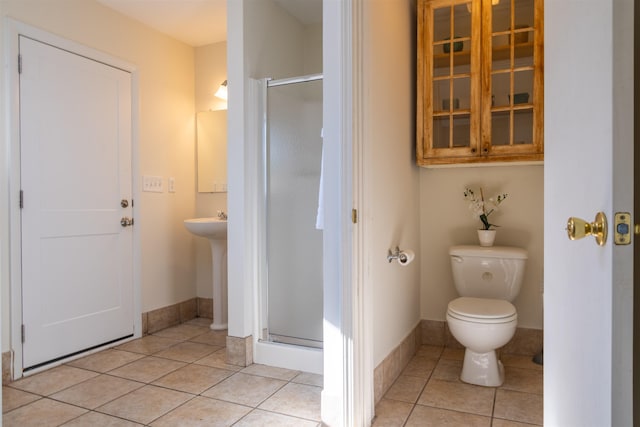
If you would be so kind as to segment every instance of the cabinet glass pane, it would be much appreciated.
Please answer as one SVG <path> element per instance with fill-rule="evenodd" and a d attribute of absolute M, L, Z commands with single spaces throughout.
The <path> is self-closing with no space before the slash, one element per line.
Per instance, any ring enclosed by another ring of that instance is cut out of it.
<path fill-rule="evenodd" d="M 433 77 L 449 76 L 451 75 L 450 68 L 450 54 L 438 54 L 434 55 L 433 62 L 434 66 L 433 73 Z M 442 49 L 442 46 L 438 46 L 438 48 Z"/>
<path fill-rule="evenodd" d="M 510 112 L 493 112 L 492 115 L 491 131 L 492 139 L 491 143 L 496 146 L 501 145 L 509 145 L 510 137 Z"/>
<path fill-rule="evenodd" d="M 498 107 L 505 107 L 509 105 L 510 85 L 510 81 L 511 73 L 497 73 L 492 75 L 492 94 L 493 106 Z"/>
<path fill-rule="evenodd" d="M 533 44 L 529 42 L 522 42 L 525 44 L 516 44 L 514 51 L 514 67 L 533 67 Z M 517 33 L 516 36 L 520 36 L 523 34 L 531 34 L 531 37 L 533 37 L 532 32 Z"/>
<path fill-rule="evenodd" d="M 448 115 L 443 117 L 433 117 L 433 126 L 432 130 L 433 136 L 433 148 L 449 148 L 450 134 L 450 120 Z"/>
<path fill-rule="evenodd" d="M 453 105 L 454 109 L 461 109 L 466 110 L 470 109 L 470 88 L 471 82 L 470 78 L 466 77 L 464 78 L 457 78 L 453 80 L 453 95 L 454 101 Z"/>
<path fill-rule="evenodd" d="M 438 80 L 433 82 L 433 108 L 434 112 L 449 111 L 450 85 L 450 80 Z"/>
<path fill-rule="evenodd" d="M 492 32 L 497 33 L 495 32 L 507 31 L 511 25 L 511 0 L 502 0 L 497 4 L 492 6 Z"/>
<path fill-rule="evenodd" d="M 520 110 L 514 111 L 514 144 L 532 144 L 533 140 L 533 109 L 527 109 L 525 110 Z"/>
<path fill-rule="evenodd" d="M 533 70 L 526 70 L 524 71 L 518 71 L 514 72 L 514 105 L 519 104 L 524 104 L 534 102 L 532 101 L 533 87 Z"/>
<path fill-rule="evenodd" d="M 434 23 L 433 21 L 433 26 L 434 42 L 445 40 L 446 38 L 450 37 L 451 33 L 451 11 L 450 7 L 442 7 L 444 8 L 435 9 L 433 14 Z M 434 48 L 434 52 L 438 53 L 442 53 L 442 47 Z"/>
<path fill-rule="evenodd" d="M 514 0 L 514 7 L 515 23 L 516 27 L 520 26 L 527 27 L 533 27 L 534 23 L 534 0 Z"/>
<path fill-rule="evenodd" d="M 468 9 L 467 4 L 461 4 L 454 6 L 454 25 L 453 32 L 455 38 L 469 38 L 471 35 L 471 14 Z M 469 45 L 465 46 L 466 50 L 469 50 Z"/>
<path fill-rule="evenodd" d="M 470 146 L 470 117 L 467 113 L 462 115 L 457 115 L 453 116 L 453 147 L 466 147 Z"/>
<path fill-rule="evenodd" d="M 470 54 L 470 50 L 466 50 L 461 52 L 456 52 L 454 55 L 454 74 L 458 75 L 461 74 L 470 74 L 470 60 L 471 56 Z M 465 43 L 469 43 L 466 40 Z"/>

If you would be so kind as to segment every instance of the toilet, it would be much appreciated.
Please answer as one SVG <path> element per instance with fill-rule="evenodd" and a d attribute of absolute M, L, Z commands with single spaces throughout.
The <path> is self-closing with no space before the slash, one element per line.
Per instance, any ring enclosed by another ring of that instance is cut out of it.
<path fill-rule="evenodd" d="M 459 296 L 448 304 L 446 319 L 451 333 L 465 348 L 464 362 L 460 379 L 467 383 L 485 386 L 500 386 L 504 381 L 504 367 L 497 357 L 495 350 L 507 344 L 514 334 L 517 326 L 517 311 L 511 303 L 518 295 L 523 279 L 525 266 L 528 255 L 526 250 L 514 247 L 453 246 L 449 251 L 455 287 Z"/>

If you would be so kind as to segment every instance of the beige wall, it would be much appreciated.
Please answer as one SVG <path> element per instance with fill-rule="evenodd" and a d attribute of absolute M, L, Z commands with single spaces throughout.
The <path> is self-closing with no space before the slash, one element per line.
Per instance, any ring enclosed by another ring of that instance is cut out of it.
<path fill-rule="evenodd" d="M 194 52 L 193 48 L 141 25 L 89 0 L 1 0 L 0 5 L 2 15 L 106 53 L 135 65 L 139 76 L 138 178 L 142 175 L 157 175 L 165 178 L 175 177 L 177 193 L 140 193 L 140 200 L 135 201 L 136 221 L 141 237 L 141 308 L 143 312 L 195 297 L 193 238 L 182 226 L 183 219 L 193 217 L 195 209 L 194 86 Z M 3 238 L 0 248 L 1 262 L 2 316 L 2 352 L 9 349 L 10 331 L 8 298 L 10 286 L 7 270 L 9 255 L 7 239 Z M 5 100 L 2 96 L 0 161 L 0 196 L 7 201 L 9 173 L 5 154 L 11 142 L 6 139 Z M 5 203 L 0 206 L 1 236 L 9 236 L 8 209 Z M 0 28 L 0 34 L 4 37 L 4 28 Z"/>
<path fill-rule="evenodd" d="M 500 224 L 495 245 L 519 246 L 529 251 L 523 288 L 514 303 L 517 309 L 519 327 L 542 329 L 543 233 L 543 166 L 512 165 L 488 167 L 465 167 L 434 169 L 423 169 L 420 174 L 420 212 L 421 230 L 420 234 L 422 274 L 421 285 L 421 319 L 444 321 L 448 302 L 458 296 L 453 285 L 448 250 L 451 245 L 478 244 L 476 230 L 481 222 L 472 217 L 463 198 L 463 191 L 466 186 L 481 187 L 490 195 L 504 192 L 508 193 L 508 198 L 490 218 L 492 223 Z M 564 233 L 564 224 L 554 224 L 559 233 Z"/>
<path fill-rule="evenodd" d="M 364 3 L 364 33 L 365 41 L 363 86 L 365 90 L 364 115 L 364 198 L 366 204 L 361 210 L 366 261 L 365 284 L 373 292 L 373 310 L 374 366 L 378 365 L 413 329 L 420 320 L 420 280 L 421 264 L 419 258 L 407 266 L 401 266 L 396 262 L 388 263 L 386 258 L 388 250 L 397 247 L 414 250 L 419 256 L 420 246 L 420 191 L 419 168 L 415 165 L 414 144 L 414 92 L 415 88 L 414 31 L 414 7 L 410 1 L 371 0 Z"/>
<path fill-rule="evenodd" d="M 221 83 L 227 79 L 227 42 L 221 42 L 195 48 L 195 106 L 196 112 L 214 110 L 227 109 L 227 102 L 213 95 Z M 211 252 L 209 242 L 205 238 L 194 237 L 194 242 L 196 249 L 196 293 L 197 297 L 213 298 Z M 196 217 L 214 217 L 219 209 L 227 212 L 227 192 L 223 193 L 196 193 Z"/>

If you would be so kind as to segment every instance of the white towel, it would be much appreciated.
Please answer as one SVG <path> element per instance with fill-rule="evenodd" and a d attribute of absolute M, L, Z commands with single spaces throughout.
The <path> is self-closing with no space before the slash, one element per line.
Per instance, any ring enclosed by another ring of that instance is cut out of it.
<path fill-rule="evenodd" d="M 323 186 L 324 164 L 324 142 L 322 146 L 320 178 L 318 196 L 318 206 L 316 222 L 315 228 L 319 230 L 323 230 L 324 226 L 324 207 Z M 321 138 L 325 137 L 324 136 L 323 127 L 321 130 Z"/>

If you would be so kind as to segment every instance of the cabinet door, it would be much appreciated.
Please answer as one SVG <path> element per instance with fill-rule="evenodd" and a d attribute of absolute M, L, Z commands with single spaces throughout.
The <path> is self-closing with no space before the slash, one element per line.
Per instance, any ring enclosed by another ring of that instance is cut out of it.
<path fill-rule="evenodd" d="M 482 155 L 513 160 L 542 160 L 543 146 L 543 78 L 542 74 L 543 66 L 542 0 L 482 0 L 483 77 L 482 94 Z"/>
<path fill-rule="evenodd" d="M 480 66 L 480 2 L 467 0 L 435 0 L 431 1 L 419 1 L 418 8 L 419 29 L 418 34 L 418 91 L 417 110 L 418 164 L 452 163 L 451 158 L 464 159 L 477 155 L 480 144 L 480 98 L 481 94 L 479 86 Z"/>

